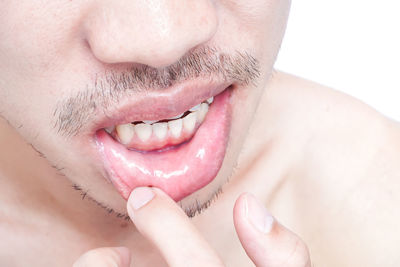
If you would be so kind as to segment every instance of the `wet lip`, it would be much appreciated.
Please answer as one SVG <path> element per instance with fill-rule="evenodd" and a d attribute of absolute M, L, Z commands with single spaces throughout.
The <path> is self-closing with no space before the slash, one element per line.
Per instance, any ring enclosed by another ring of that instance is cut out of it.
<path fill-rule="evenodd" d="M 130 106 L 126 106 L 121 109 L 123 114 L 116 118 L 111 117 L 111 121 L 104 121 L 104 125 L 107 126 L 139 120 L 158 120 L 174 116 L 185 111 L 210 97 L 214 95 L 214 100 L 204 121 L 190 140 L 169 149 L 144 153 L 128 149 L 113 138 L 103 129 L 96 131 L 96 142 L 105 170 L 114 186 L 123 198 L 127 199 L 134 188 L 140 186 L 153 186 L 161 188 L 176 201 L 180 200 L 200 189 L 211 182 L 218 173 L 224 159 L 230 126 L 230 102 L 231 88 L 225 90 L 229 84 L 217 84 L 203 83 L 202 86 L 190 84 L 160 93 L 154 94 L 148 94 L 139 98 Z"/>

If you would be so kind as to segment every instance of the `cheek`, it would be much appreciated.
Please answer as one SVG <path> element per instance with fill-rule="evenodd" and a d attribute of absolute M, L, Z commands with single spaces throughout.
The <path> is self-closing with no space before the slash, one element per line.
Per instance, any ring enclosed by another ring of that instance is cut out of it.
<path fill-rule="evenodd" d="M 247 49 L 253 53 L 261 62 L 273 62 L 278 51 L 281 43 L 286 26 L 287 19 L 290 7 L 290 0 L 254 0 L 250 1 L 246 0 L 224 0 L 216 2 L 218 7 L 220 21 L 218 33 L 214 41 L 219 45 L 223 42 L 228 47 L 235 46 L 236 49 Z"/>
<path fill-rule="evenodd" d="M 67 48 L 68 43 L 66 39 L 70 32 L 72 20 L 70 10 L 65 10 L 64 6 L 52 4 L 41 5 L 38 1 L 23 1 L 8 1 L 12 3 L 0 6 L 1 11 L 0 22 L 0 52 L 2 56 L 1 68 L 6 67 L 14 71 L 16 75 L 26 75 L 30 76 L 37 75 L 44 75 L 48 69 L 55 67 L 55 56 Z M 63 10 L 62 13 L 56 10 Z"/>
<path fill-rule="evenodd" d="M 221 10 L 222 8 L 228 13 L 232 15 L 238 23 L 237 26 L 241 29 L 247 32 L 252 32 L 265 30 L 271 26 L 275 27 L 281 25 L 286 22 L 289 9 L 290 9 L 291 0 L 223 0 L 218 2 Z"/>
<path fill-rule="evenodd" d="M 52 113 L 55 101 L 71 93 L 72 88 L 79 90 L 85 86 L 81 81 L 87 81 L 88 69 L 99 68 L 83 49 L 80 27 L 81 19 L 87 7 L 78 1 L 43 1 L 19 0 L 21 1 L 0 1 L 0 104 L 2 108 L 1 112 L 15 128 L 24 125 L 19 131 L 25 136 L 34 136 L 33 129 L 51 136 Z M 259 59 L 263 66 L 263 73 L 268 72 L 277 52 L 283 32 L 290 0 L 266 0 L 260 1 L 236 0 L 221 0 L 215 2 L 220 14 L 220 28 L 212 41 L 218 46 L 241 50 L 249 50 Z"/>
<path fill-rule="evenodd" d="M 273 0 L 255 1 L 236 0 L 238 1 L 227 0 L 220 2 L 219 11 L 221 15 L 219 34 L 216 38 L 216 44 L 218 45 L 222 43 L 234 49 L 246 49 L 260 61 L 261 75 L 256 87 L 243 88 L 243 90 L 238 90 L 235 96 L 235 107 L 233 116 L 234 120 L 232 130 L 232 136 L 235 141 L 232 145 L 231 149 L 233 154 L 237 152 L 246 135 L 246 131 L 249 127 L 262 95 L 265 90 L 266 84 L 273 67 L 285 30 L 290 4 L 290 0 L 283 0 L 277 1 Z"/>
<path fill-rule="evenodd" d="M 37 131 L 46 129 L 50 124 L 49 120 L 52 106 L 56 99 L 63 93 L 60 86 L 62 80 L 60 73 L 69 68 L 72 61 L 69 55 L 74 49 L 76 39 L 73 35 L 75 27 L 74 23 L 77 23 L 79 14 L 75 13 L 72 6 L 68 6 L 62 1 L 49 1 L 51 2 L 23 0 L 19 1 L 0 1 L 0 104 L 2 108 L 2 115 L 24 136 L 38 134 L 29 129 Z M 25 126 L 20 128 L 21 124 Z"/>

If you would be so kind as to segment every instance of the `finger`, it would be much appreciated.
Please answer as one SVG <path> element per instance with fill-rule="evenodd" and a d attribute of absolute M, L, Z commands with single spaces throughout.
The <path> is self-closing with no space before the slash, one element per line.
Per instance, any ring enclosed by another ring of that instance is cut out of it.
<path fill-rule="evenodd" d="M 82 255 L 73 265 L 73 267 L 129 267 L 131 261 L 130 252 L 128 248 L 122 247 L 105 247 L 103 248 L 99 248 L 91 250 Z"/>
<path fill-rule="evenodd" d="M 255 197 L 247 193 L 241 195 L 235 203 L 234 212 L 234 222 L 237 233 L 242 244 L 247 254 L 256 265 L 258 267 L 307 267 L 311 266 L 308 248 L 299 237 L 277 222 L 269 213 L 265 208 Z"/>
<path fill-rule="evenodd" d="M 155 188 L 141 187 L 133 190 L 128 200 L 127 208 L 129 215 L 139 232 L 151 241 L 160 251 L 164 258 L 170 266 L 176 267 L 187 266 L 222 266 L 221 262 L 215 251 L 209 245 L 194 226 L 180 207 L 167 195 L 162 190 Z"/>

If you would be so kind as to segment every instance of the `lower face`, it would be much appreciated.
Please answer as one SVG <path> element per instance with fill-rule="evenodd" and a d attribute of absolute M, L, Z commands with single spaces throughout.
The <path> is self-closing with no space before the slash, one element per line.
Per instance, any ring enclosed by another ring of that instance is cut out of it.
<path fill-rule="evenodd" d="M 126 111 L 138 120 L 129 121 L 109 119 L 97 125 L 91 122 L 74 136 L 65 136 L 54 129 L 54 117 L 55 104 L 81 92 L 94 76 L 107 70 L 118 71 L 122 64 L 105 64 L 94 57 L 89 49 L 73 38 L 77 23 L 69 13 L 73 7 L 63 10 L 55 5 L 39 18 L 29 13 L 33 4 L 1 4 L 0 9 L 6 14 L 15 14 L 0 20 L 0 54 L 2 58 L 0 65 L 0 84 L 1 104 L 4 109 L 1 115 L 30 143 L 43 154 L 52 165 L 57 166 L 70 181 L 89 193 L 92 198 L 120 213 L 125 213 L 125 201 L 136 186 L 152 186 L 161 188 L 184 207 L 190 215 L 193 210 L 210 200 L 228 180 L 236 163 L 247 132 L 273 66 L 284 32 L 290 1 L 258 0 L 250 4 L 245 1 L 217 1 L 219 25 L 215 34 L 204 46 L 217 47 L 221 53 L 232 55 L 237 51 L 249 54 L 259 62 L 260 76 L 249 84 L 243 84 L 234 80 L 214 83 L 206 82 L 202 79 L 183 82 L 186 89 L 167 88 L 159 97 L 159 101 L 152 102 L 151 93 L 137 93 L 136 99 L 143 99 L 143 108 L 138 108 L 138 112 Z M 64 21 L 53 23 L 49 14 L 56 11 L 69 18 Z M 22 24 L 19 18 L 32 19 Z M 44 22 L 47 30 L 39 30 Z M 124 118 L 125 114 L 117 114 L 118 118 Z"/>

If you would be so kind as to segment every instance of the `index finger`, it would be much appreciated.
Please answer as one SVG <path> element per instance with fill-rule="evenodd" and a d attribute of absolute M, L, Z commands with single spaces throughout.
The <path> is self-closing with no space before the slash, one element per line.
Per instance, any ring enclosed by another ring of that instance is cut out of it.
<path fill-rule="evenodd" d="M 133 190 L 128 200 L 127 208 L 129 215 L 139 232 L 153 243 L 160 251 L 169 265 L 175 267 L 188 266 L 188 262 L 192 266 L 207 266 L 214 267 L 223 265 L 217 254 L 201 235 L 180 207 L 167 195 L 162 190 L 155 188 L 141 187 Z"/>

